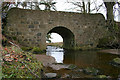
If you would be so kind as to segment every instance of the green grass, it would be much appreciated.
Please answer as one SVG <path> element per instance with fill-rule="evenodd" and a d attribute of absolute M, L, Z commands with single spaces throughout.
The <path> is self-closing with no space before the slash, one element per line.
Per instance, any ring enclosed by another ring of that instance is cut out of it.
<path fill-rule="evenodd" d="M 4 49 L 2 55 L 3 55 L 3 59 L 2 72 L 3 78 L 41 78 L 41 70 L 43 67 L 41 62 L 38 62 L 33 54 L 28 52 L 24 52 L 20 49 L 18 47 L 12 46 L 10 47 L 6 47 L 2 49 Z"/>
<path fill-rule="evenodd" d="M 57 42 L 55 43 L 47 43 L 47 45 L 51 46 L 62 47 L 63 47 L 63 42 Z"/>

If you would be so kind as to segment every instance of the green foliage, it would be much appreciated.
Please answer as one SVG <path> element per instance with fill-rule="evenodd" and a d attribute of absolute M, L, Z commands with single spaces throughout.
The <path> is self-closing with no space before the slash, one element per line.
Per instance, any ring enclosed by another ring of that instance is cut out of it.
<path fill-rule="evenodd" d="M 119 44 L 117 42 L 117 38 L 114 36 L 107 36 L 109 37 L 105 37 L 99 40 L 97 47 L 102 48 L 116 48 L 117 46 L 115 45 Z"/>
<path fill-rule="evenodd" d="M 49 39 L 52 39 L 51 34 L 47 34 L 46 39 L 47 42 L 48 40 L 48 43 L 51 43 L 51 40 Z"/>
<path fill-rule="evenodd" d="M 7 48 L 9 47 L 4 48 L 3 53 L 3 63 L 2 68 L 3 78 L 39 78 L 35 76 L 35 74 L 40 77 L 41 77 L 41 72 L 42 66 L 41 62 L 38 62 L 35 57 L 34 57 L 32 53 L 20 51 L 22 50 L 14 46 L 13 46 L 11 47 Z"/>
<path fill-rule="evenodd" d="M 44 53 L 45 51 L 40 49 L 39 47 L 33 47 L 32 52 L 35 54 Z"/>
<path fill-rule="evenodd" d="M 13 41 L 14 40 L 18 39 L 16 37 L 12 37 Z"/>
<path fill-rule="evenodd" d="M 63 42 L 59 42 L 55 43 L 48 43 L 46 44 L 50 46 L 54 46 L 58 47 L 63 48 Z"/>
<path fill-rule="evenodd" d="M 113 21 L 108 21 L 107 24 L 107 26 L 106 26 L 108 30 L 108 31 L 107 35 L 109 35 L 99 40 L 98 47 L 103 48 L 116 48 L 114 49 L 119 48 L 119 44 L 120 46 L 118 39 L 119 41 L 119 36 L 118 36 L 120 32 L 120 30 L 117 22 Z"/>
<path fill-rule="evenodd" d="M 67 68 L 71 70 L 76 68 L 77 66 L 72 64 Z"/>
<path fill-rule="evenodd" d="M 32 47 L 21 47 L 22 50 L 27 51 L 32 50 Z"/>

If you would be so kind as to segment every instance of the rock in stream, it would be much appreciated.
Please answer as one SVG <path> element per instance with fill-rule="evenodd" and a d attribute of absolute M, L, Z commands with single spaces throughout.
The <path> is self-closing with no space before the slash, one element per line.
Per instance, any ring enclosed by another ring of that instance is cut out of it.
<path fill-rule="evenodd" d="M 59 64 L 56 63 L 54 64 L 49 65 L 49 67 L 50 67 L 54 70 L 67 69 L 71 70 L 76 68 L 78 66 L 76 66 L 72 64 L 61 64 L 57 63 Z"/>
<path fill-rule="evenodd" d="M 55 73 L 47 73 L 44 75 L 48 78 L 56 78 L 57 74 Z"/>

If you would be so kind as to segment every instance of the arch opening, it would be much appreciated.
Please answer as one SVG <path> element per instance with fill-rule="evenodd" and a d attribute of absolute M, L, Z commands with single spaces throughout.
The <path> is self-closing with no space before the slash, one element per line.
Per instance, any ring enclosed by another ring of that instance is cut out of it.
<path fill-rule="evenodd" d="M 73 32 L 67 28 L 59 26 L 60 27 L 56 27 L 50 30 L 47 34 L 52 33 L 56 33 L 60 35 L 63 39 L 63 48 L 68 49 L 73 49 L 75 45 L 74 36 Z"/>
<path fill-rule="evenodd" d="M 47 39 L 46 43 L 62 43 L 63 41 L 63 40 L 62 36 L 57 33 L 52 33 L 54 32 L 47 34 L 46 39 Z M 49 40 L 50 40 L 50 41 L 49 42 Z"/>

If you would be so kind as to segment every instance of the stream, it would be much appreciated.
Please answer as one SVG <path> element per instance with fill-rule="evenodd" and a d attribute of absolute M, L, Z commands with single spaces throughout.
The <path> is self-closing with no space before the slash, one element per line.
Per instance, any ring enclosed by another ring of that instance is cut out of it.
<path fill-rule="evenodd" d="M 110 64 L 110 60 L 111 62 L 114 58 L 119 57 L 120 57 L 119 55 L 112 54 L 108 53 L 104 53 L 92 50 L 93 51 L 88 50 L 90 51 L 79 51 L 65 50 L 61 48 L 52 46 L 47 46 L 47 50 L 46 55 L 48 55 L 54 57 L 57 63 L 60 64 L 72 64 L 76 66 L 77 66 L 77 68 L 73 70 L 64 69 L 56 70 L 49 68 L 47 68 L 46 72 L 52 73 L 56 73 L 62 76 L 66 76 L 69 75 L 73 77 L 71 78 L 92 78 L 95 76 L 93 75 L 85 74 L 82 69 L 89 67 L 93 67 L 99 70 L 100 71 L 100 75 L 105 75 L 109 76 L 113 78 L 118 78 L 119 75 L 120 77 L 120 67 L 117 67 Z"/>

